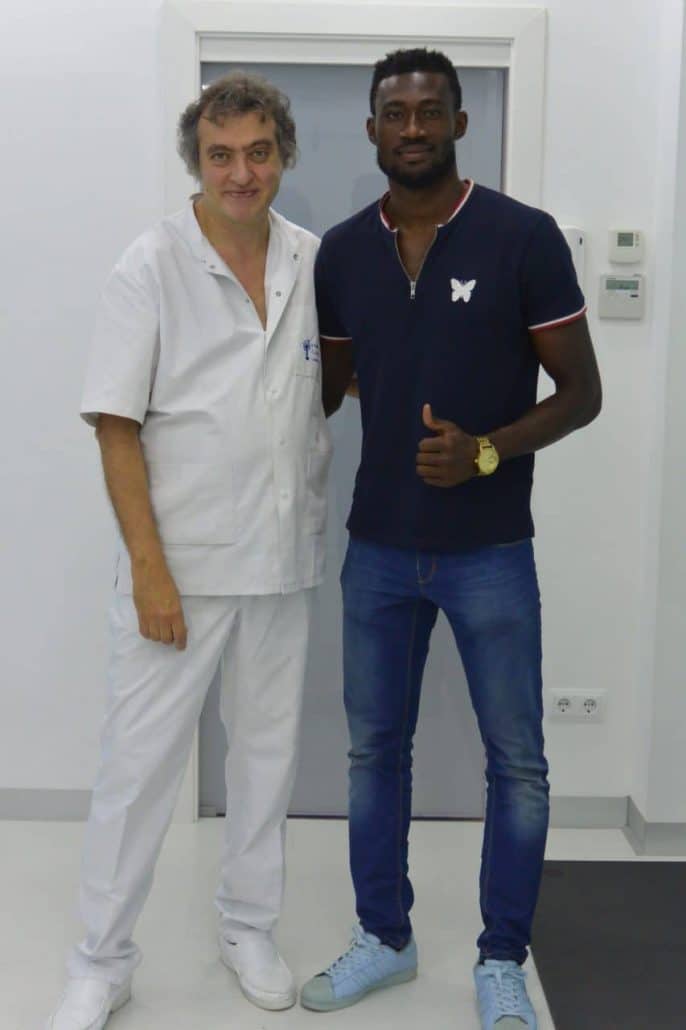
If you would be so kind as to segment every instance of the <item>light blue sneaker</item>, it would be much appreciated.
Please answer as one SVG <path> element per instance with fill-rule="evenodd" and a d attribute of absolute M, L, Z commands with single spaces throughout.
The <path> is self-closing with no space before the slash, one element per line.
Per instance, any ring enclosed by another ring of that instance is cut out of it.
<path fill-rule="evenodd" d="M 537 1030 L 537 1020 L 527 993 L 525 982 L 526 974 L 515 961 L 486 960 L 484 964 L 476 965 L 474 971 L 478 1005 L 482 1030 Z"/>
<path fill-rule="evenodd" d="M 397 951 L 389 946 L 382 944 L 376 936 L 363 930 L 361 926 L 354 926 L 350 948 L 322 973 L 314 977 L 303 986 L 300 999 L 303 1007 L 317 1011 L 330 1011 L 353 1005 L 371 991 L 409 981 L 417 977 L 417 949 L 413 937 L 402 951 Z"/>

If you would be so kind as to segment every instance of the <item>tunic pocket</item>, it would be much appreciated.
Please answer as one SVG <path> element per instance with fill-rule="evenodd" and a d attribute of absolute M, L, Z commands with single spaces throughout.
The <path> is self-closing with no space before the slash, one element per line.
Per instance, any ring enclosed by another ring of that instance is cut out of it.
<path fill-rule="evenodd" d="M 231 465 L 226 463 L 204 463 L 146 460 L 152 506 L 162 541 L 167 544 L 200 546 L 229 544 L 235 541 L 235 521 L 232 488 Z"/>

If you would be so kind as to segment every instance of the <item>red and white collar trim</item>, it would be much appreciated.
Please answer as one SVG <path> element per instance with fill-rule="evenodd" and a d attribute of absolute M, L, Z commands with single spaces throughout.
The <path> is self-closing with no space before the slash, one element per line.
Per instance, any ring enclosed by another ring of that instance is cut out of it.
<path fill-rule="evenodd" d="M 444 223 L 440 223 L 436 226 L 439 228 L 450 223 L 459 213 L 467 202 L 473 191 L 475 185 L 473 180 L 467 179 L 465 181 L 466 188 L 458 200 L 454 209 L 449 218 Z M 397 230 L 390 221 L 385 211 L 385 206 L 391 192 L 386 192 L 379 201 L 379 215 L 384 226 L 391 232 L 396 232 Z"/>

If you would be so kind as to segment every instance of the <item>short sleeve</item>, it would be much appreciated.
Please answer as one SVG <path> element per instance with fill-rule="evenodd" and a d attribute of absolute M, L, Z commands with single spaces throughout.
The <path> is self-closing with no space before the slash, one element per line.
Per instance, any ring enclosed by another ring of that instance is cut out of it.
<path fill-rule="evenodd" d="M 327 240 L 325 236 L 319 249 L 315 264 L 315 284 L 316 302 L 320 334 L 323 338 L 347 340 L 352 338 L 339 311 L 339 300 L 337 296 L 333 278 L 330 274 Z"/>
<path fill-rule="evenodd" d="M 106 413 L 134 419 L 142 424 L 148 408 L 159 348 L 159 300 L 156 285 L 149 269 L 132 267 L 133 263 L 125 256 L 112 272 L 103 290 L 97 310 L 95 327 L 81 402 L 81 416 L 89 425 L 95 425 L 99 414 Z"/>
<path fill-rule="evenodd" d="M 569 246 L 553 218 L 545 213 L 537 224 L 530 237 L 523 258 L 521 271 L 522 313 L 525 325 L 531 332 L 563 325 L 580 318 L 586 311 L 585 299 L 578 284 Z"/>

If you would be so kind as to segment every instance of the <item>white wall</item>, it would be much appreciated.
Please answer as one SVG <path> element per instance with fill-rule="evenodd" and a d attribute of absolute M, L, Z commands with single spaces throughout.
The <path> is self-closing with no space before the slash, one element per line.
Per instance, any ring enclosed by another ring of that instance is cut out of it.
<path fill-rule="evenodd" d="M 3 7 L 0 103 L 3 107 L 2 320 L 3 382 L 0 580 L 3 584 L 0 716 L 0 788 L 84 788 L 92 779 L 97 747 L 96 733 L 101 707 L 106 601 L 112 581 L 110 524 L 92 435 L 77 417 L 84 363 L 98 290 L 120 250 L 162 212 L 157 129 L 155 4 L 129 0 L 109 3 L 75 0 L 53 3 L 28 0 Z"/>
<path fill-rule="evenodd" d="M 157 0 L 57 0 L 53 5 L 27 0 L 10 15 L 2 55 L 6 187 L 2 239 L 10 254 L 3 280 L 3 350 L 11 388 L 4 390 L 0 575 L 5 588 L 0 709 L 0 788 L 89 788 L 96 755 L 105 647 L 104 612 L 111 582 L 111 523 L 100 481 L 95 444 L 76 414 L 90 326 L 98 287 L 123 246 L 162 213 L 158 102 L 156 91 Z M 648 819 L 654 806 L 662 821 L 686 818 L 680 793 L 654 761 L 672 721 L 673 693 L 652 691 L 656 594 L 683 618 L 683 577 L 667 576 L 678 539 L 676 513 L 662 525 L 660 449 L 671 298 L 664 276 L 669 256 L 663 228 L 672 220 L 677 96 L 669 88 L 681 58 L 681 5 L 675 0 L 550 0 L 543 205 L 562 221 L 588 230 L 587 284 L 591 324 L 605 385 L 605 411 L 593 426 L 539 456 L 536 501 L 539 561 L 544 597 L 546 686 L 607 688 L 607 722 L 596 727 L 547 727 L 554 795 L 635 795 Z M 645 230 L 648 240 L 649 311 L 645 322 L 621 326 L 596 320 L 596 277 L 607 268 L 606 229 L 618 221 Z M 679 418 L 679 388 L 673 381 L 669 409 Z M 662 535 L 662 577 L 658 577 L 658 541 Z"/>
<path fill-rule="evenodd" d="M 653 674 L 646 677 L 643 691 L 650 694 L 653 730 L 646 749 L 645 808 L 652 822 L 686 821 L 686 794 L 684 790 L 686 755 L 686 545 L 683 537 L 686 524 L 686 485 L 680 453 L 686 438 L 686 292 L 683 287 L 686 276 L 686 241 L 683 230 L 686 226 L 686 60 L 682 63 L 681 80 L 672 83 L 672 92 L 680 98 L 678 159 L 675 171 L 673 217 L 665 227 L 664 243 L 671 265 L 670 302 L 667 326 L 666 383 L 662 410 L 658 410 L 659 444 L 656 462 L 663 472 L 662 491 L 656 502 L 659 552 L 656 568 L 656 625 Z M 686 56 L 686 22 L 683 37 Z"/>

